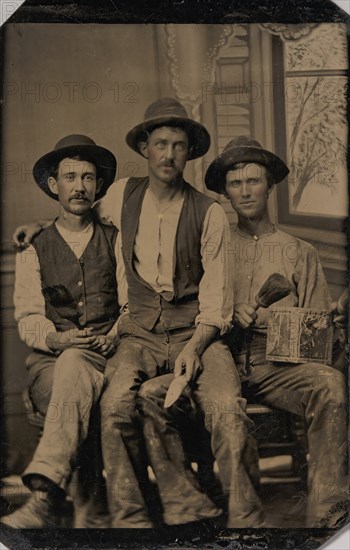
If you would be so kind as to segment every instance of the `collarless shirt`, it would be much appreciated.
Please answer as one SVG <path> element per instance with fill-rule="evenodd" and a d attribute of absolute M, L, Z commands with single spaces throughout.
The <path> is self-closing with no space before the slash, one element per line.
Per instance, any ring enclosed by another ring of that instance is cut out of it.
<path fill-rule="evenodd" d="M 284 275 L 291 285 L 291 291 L 290 295 L 277 302 L 274 306 L 299 307 L 321 309 L 326 309 L 330 306 L 331 300 L 325 277 L 316 250 L 313 246 L 274 227 L 269 231 L 259 236 L 247 234 L 236 226 L 233 230 L 231 248 L 235 267 L 234 272 L 234 304 L 244 303 L 254 306 L 256 296 L 269 275 L 276 273 Z M 259 308 L 257 321 L 254 326 L 254 330 L 266 331 L 267 323 L 268 309 Z"/>

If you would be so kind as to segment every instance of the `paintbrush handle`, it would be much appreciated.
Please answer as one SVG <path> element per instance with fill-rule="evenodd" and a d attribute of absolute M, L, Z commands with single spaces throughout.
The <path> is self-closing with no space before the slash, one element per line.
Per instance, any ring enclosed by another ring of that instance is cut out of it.
<path fill-rule="evenodd" d="M 264 306 L 258 298 L 258 296 L 256 296 L 255 299 L 256 300 L 255 304 L 249 304 L 252 309 L 254 309 L 256 312 L 260 307 L 264 307 Z"/>
<path fill-rule="evenodd" d="M 255 298 L 255 304 L 251 306 L 256 312 L 260 307 L 262 307 L 266 308 L 266 305 L 259 299 L 258 294 Z"/>

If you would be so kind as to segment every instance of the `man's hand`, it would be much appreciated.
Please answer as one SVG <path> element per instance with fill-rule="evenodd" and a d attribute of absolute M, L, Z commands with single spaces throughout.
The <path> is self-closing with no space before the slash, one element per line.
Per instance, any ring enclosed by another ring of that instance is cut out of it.
<path fill-rule="evenodd" d="M 334 312 L 333 318 L 333 322 L 337 328 L 342 329 L 347 329 L 349 320 L 348 317 L 348 313 L 347 308 L 343 308 L 339 306 L 338 302 L 333 302 L 331 306 L 331 311 Z"/>
<path fill-rule="evenodd" d="M 233 319 L 239 323 L 243 328 L 248 328 L 254 324 L 258 316 L 254 308 L 245 303 L 235 304 L 234 315 Z"/>
<path fill-rule="evenodd" d="M 194 380 L 202 368 L 201 357 L 206 349 L 215 339 L 217 337 L 218 331 L 217 327 L 211 325 L 199 324 L 196 328 L 192 336 L 178 356 L 175 362 L 174 372 L 174 376 L 177 377 L 184 373 L 187 381 Z"/>
<path fill-rule="evenodd" d="M 30 224 L 22 225 L 17 227 L 12 237 L 14 242 L 17 247 L 22 249 L 28 247 L 31 242 L 35 236 L 41 232 L 45 228 L 52 224 L 52 220 L 44 220 L 42 221 L 34 222 Z"/>
<path fill-rule="evenodd" d="M 61 332 L 55 332 L 49 333 L 46 337 L 46 345 L 53 351 L 63 351 L 68 348 L 89 349 L 93 350 L 96 344 L 98 336 L 92 334 L 92 330 L 91 328 L 80 330 L 76 328 L 67 331 Z"/>
<path fill-rule="evenodd" d="M 114 354 L 117 348 L 117 343 L 113 337 L 108 335 L 96 335 L 96 341 L 93 345 L 91 349 L 96 352 L 101 353 L 104 357 L 108 358 Z"/>
<path fill-rule="evenodd" d="M 337 314 L 333 317 L 333 321 L 336 327 L 340 329 L 346 329 L 348 325 L 348 316 L 345 314 Z"/>
<path fill-rule="evenodd" d="M 181 376 L 179 375 L 184 374 L 187 382 L 194 380 L 199 373 L 202 367 L 201 361 L 199 356 L 197 352 L 193 348 L 193 347 L 187 344 L 178 356 L 175 362 L 174 375 L 176 377 Z"/>

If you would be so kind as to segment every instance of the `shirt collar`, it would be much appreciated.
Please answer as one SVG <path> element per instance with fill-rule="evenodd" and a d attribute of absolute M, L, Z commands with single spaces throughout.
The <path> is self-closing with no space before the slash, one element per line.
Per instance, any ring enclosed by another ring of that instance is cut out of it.
<path fill-rule="evenodd" d="M 277 230 L 274 224 L 272 224 L 272 227 L 265 232 L 258 236 L 245 232 L 238 228 L 238 226 L 235 226 L 235 230 L 238 234 L 244 238 L 251 239 L 260 240 L 260 239 L 268 236 L 276 232 Z"/>

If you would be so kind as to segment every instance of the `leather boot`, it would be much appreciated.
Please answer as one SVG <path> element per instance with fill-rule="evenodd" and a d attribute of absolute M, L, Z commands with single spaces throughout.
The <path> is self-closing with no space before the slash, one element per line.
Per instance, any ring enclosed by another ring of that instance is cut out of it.
<path fill-rule="evenodd" d="M 58 514 L 61 507 L 61 500 L 53 496 L 48 492 L 38 491 L 34 491 L 31 495 L 26 503 L 13 513 L 0 518 L 1 523 L 10 527 L 18 529 L 36 529 L 57 527 L 58 525 L 59 518 Z"/>

